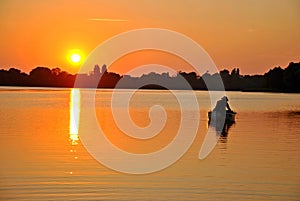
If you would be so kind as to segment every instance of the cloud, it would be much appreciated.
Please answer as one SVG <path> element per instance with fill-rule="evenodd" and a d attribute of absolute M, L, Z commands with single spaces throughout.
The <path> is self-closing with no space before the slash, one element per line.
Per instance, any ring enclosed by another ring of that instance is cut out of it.
<path fill-rule="evenodd" d="M 89 18 L 88 20 L 92 21 L 96 21 L 111 22 L 125 22 L 129 20 L 124 19 L 120 19 L 106 18 Z"/>

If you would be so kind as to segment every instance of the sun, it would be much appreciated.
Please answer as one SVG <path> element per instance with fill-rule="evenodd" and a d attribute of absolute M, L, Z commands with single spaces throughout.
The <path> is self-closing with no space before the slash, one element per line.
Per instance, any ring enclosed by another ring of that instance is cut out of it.
<path fill-rule="evenodd" d="M 79 49 L 70 49 L 67 54 L 66 56 L 67 60 L 72 66 L 76 67 L 81 65 L 84 61 L 85 56 L 84 56 L 83 52 Z"/>
<path fill-rule="evenodd" d="M 70 58 L 72 62 L 76 64 L 80 62 L 81 61 L 81 57 L 78 53 L 74 53 L 70 56 L 72 57 Z"/>

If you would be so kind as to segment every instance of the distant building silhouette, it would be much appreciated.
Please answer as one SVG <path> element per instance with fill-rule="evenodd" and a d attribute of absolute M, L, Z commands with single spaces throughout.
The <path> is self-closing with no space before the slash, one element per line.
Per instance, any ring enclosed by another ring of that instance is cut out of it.
<path fill-rule="evenodd" d="M 98 64 L 97 63 L 94 67 L 93 74 L 96 76 L 100 76 L 100 68 Z"/>
<path fill-rule="evenodd" d="M 107 73 L 107 66 L 104 64 L 102 67 L 101 72 L 103 75 L 106 71 Z"/>

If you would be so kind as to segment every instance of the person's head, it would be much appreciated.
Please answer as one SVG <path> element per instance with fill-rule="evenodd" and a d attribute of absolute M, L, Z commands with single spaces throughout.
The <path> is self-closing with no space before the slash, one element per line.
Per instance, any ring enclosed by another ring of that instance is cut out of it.
<path fill-rule="evenodd" d="M 227 96 L 223 96 L 225 97 L 222 97 L 222 100 L 228 101 L 228 100 Z"/>

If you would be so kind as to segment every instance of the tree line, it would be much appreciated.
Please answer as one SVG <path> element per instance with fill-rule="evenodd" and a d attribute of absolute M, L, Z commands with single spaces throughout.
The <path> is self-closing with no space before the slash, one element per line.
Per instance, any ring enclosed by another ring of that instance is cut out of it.
<path fill-rule="evenodd" d="M 138 77 L 133 77 L 129 75 L 120 75 L 116 73 L 107 71 L 105 65 L 102 66 L 102 73 L 98 65 L 95 66 L 93 71 L 88 74 L 77 74 L 73 75 L 58 68 L 50 69 L 46 67 L 37 67 L 31 70 L 29 74 L 27 74 L 16 68 L 11 68 L 8 70 L 0 69 L 0 86 L 17 86 L 40 87 L 73 87 L 76 79 L 81 83 L 80 87 L 93 87 L 97 86 L 99 88 L 115 88 L 118 82 L 122 79 L 122 88 L 135 88 L 146 83 L 150 83 L 140 88 L 151 89 L 162 89 L 166 88 L 165 86 L 170 89 L 185 89 L 185 87 L 180 85 L 180 77 L 184 78 L 194 90 L 207 90 L 204 80 L 208 80 L 212 81 L 220 76 L 223 81 L 225 89 L 229 91 L 259 91 L 282 92 L 300 92 L 300 62 L 298 63 L 291 62 L 285 69 L 278 67 L 271 69 L 266 73 L 262 75 L 241 75 L 239 68 L 235 68 L 230 72 L 225 69 L 220 71 L 219 73 L 211 74 L 207 72 L 200 76 L 193 72 L 184 72 L 180 71 L 174 76 L 170 76 L 169 73 L 165 73 L 159 74 L 154 72 Z M 164 83 L 165 85 L 161 86 L 157 84 L 150 84 L 152 83 Z M 101 76 L 101 79 L 98 83 L 98 81 Z M 216 88 L 215 90 L 220 90 Z"/>

